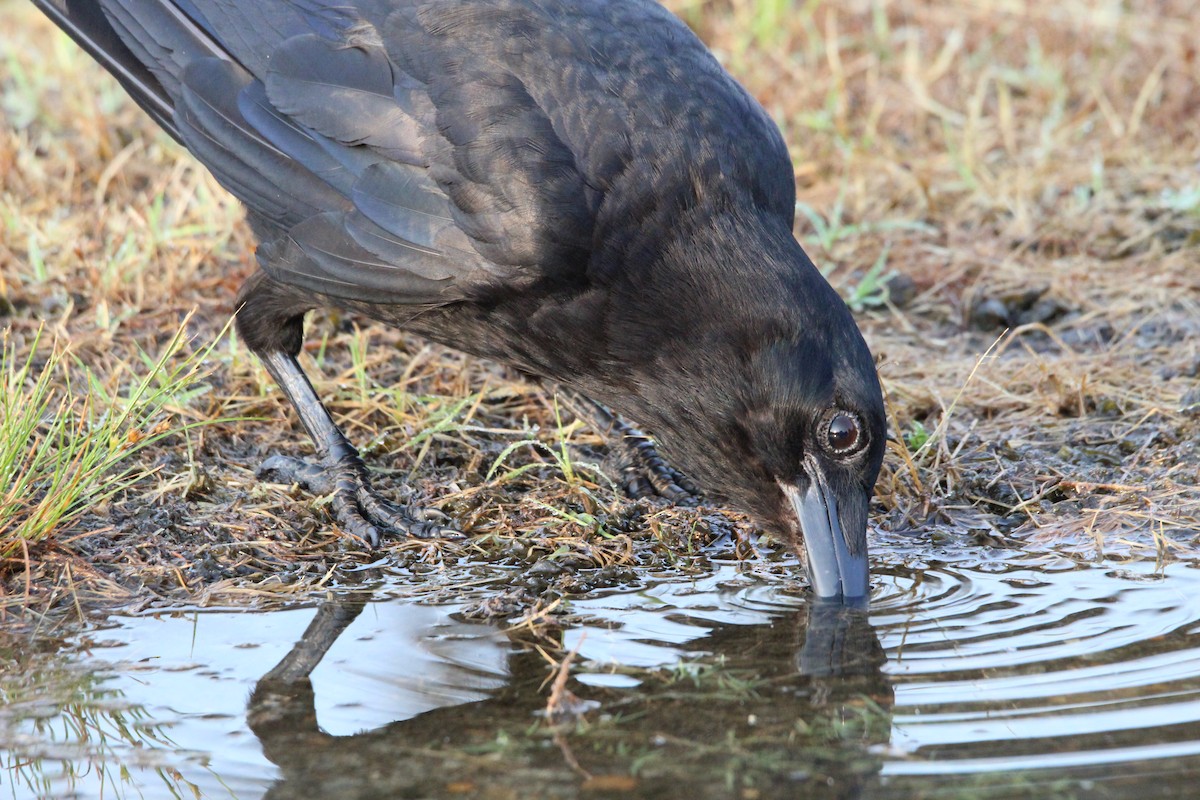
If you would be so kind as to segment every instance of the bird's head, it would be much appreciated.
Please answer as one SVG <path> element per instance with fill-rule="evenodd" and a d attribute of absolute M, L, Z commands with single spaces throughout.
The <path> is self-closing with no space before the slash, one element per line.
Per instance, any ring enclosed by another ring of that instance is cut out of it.
<path fill-rule="evenodd" d="M 869 353 L 856 328 L 841 330 L 833 342 L 822 336 L 770 342 L 749 358 L 740 384 L 744 393 L 727 421 L 732 434 L 727 479 L 712 475 L 714 489 L 740 503 L 768 528 L 785 537 L 793 549 L 806 560 L 812 589 L 818 597 L 852 602 L 865 599 L 869 592 L 866 531 L 868 507 L 884 455 L 886 430 L 882 394 Z"/>
<path fill-rule="evenodd" d="M 740 364 L 714 377 L 710 387 L 699 390 L 693 413 L 675 417 L 693 422 L 690 430 L 676 427 L 663 437 L 667 451 L 709 492 L 750 513 L 762 525 L 785 539 L 796 553 L 806 560 L 811 586 L 817 597 L 853 602 L 864 600 L 869 592 L 866 531 L 869 503 L 884 455 L 886 430 L 883 401 L 872 358 L 853 323 L 831 341 L 824 335 L 759 341 Z"/>
<path fill-rule="evenodd" d="M 769 285 L 769 291 L 732 290 L 723 304 L 707 303 L 720 309 L 720 317 L 696 324 L 698 308 L 681 309 L 694 326 L 689 333 L 661 342 L 654 391 L 643 409 L 631 409 L 656 432 L 667 456 L 709 493 L 752 515 L 761 525 L 784 538 L 807 563 L 812 588 L 818 597 L 847 601 L 864 600 L 869 591 L 866 531 L 869 503 L 884 455 L 886 431 L 884 403 L 873 359 L 847 306 L 788 236 L 790 263 L 771 271 L 760 267 L 752 276 L 755 286 Z"/>

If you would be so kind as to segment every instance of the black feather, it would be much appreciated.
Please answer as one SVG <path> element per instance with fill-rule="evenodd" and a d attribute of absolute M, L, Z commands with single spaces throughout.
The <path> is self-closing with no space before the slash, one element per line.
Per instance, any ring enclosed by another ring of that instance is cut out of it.
<path fill-rule="evenodd" d="M 453 299 L 453 285 L 449 277 L 455 270 L 454 264 L 433 251 L 411 247 L 401 254 L 403 258 L 388 262 L 358 243 L 348 228 L 352 226 L 369 234 L 370 222 L 358 216 L 329 212 L 315 215 L 292 227 L 287 236 L 259 249 L 259 260 L 264 270 L 277 281 L 319 291 L 318 286 L 334 287 L 327 292 L 334 298 L 353 299 L 364 294 L 374 297 L 377 303 L 434 304 Z"/>
<path fill-rule="evenodd" d="M 381 47 L 337 45 L 315 35 L 291 38 L 274 53 L 266 77 L 267 97 L 279 111 L 323 135 L 346 145 L 368 145 L 388 158 L 419 166 L 425 166 L 420 150 L 421 127 L 396 102 L 391 68 L 385 53 Z"/>

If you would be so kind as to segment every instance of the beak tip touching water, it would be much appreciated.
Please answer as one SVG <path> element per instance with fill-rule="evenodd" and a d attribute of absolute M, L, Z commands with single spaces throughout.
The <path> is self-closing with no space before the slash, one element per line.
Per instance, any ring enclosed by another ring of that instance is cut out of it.
<path fill-rule="evenodd" d="M 849 605 L 865 604 L 869 593 L 869 566 L 865 547 L 856 548 L 857 552 L 852 552 L 839 517 L 836 498 L 821 475 L 813 475 L 808 490 L 802 493 L 796 486 L 783 486 L 802 531 L 810 583 L 818 600 L 843 603 Z"/>

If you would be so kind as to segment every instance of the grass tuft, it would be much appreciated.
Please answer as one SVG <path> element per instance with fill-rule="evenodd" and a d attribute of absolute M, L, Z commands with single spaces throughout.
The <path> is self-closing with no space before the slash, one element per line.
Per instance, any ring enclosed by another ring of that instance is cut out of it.
<path fill-rule="evenodd" d="M 205 383 L 207 361 L 216 342 L 186 354 L 186 320 L 156 356 L 141 352 L 142 374 L 122 389 L 114 389 L 75 358 L 59 340 L 43 349 L 44 327 L 37 330 L 22 359 L 10 328 L 4 331 L 0 356 L 0 509 L 0 566 L 74 524 L 84 514 L 156 472 L 153 465 L 137 458 L 140 452 L 164 439 L 219 420 L 179 422 L 174 412 L 210 388 Z"/>

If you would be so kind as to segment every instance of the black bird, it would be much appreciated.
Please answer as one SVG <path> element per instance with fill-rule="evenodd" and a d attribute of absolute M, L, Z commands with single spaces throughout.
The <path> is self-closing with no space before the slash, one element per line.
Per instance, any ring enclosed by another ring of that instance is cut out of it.
<path fill-rule="evenodd" d="M 811 263 L 793 236 L 795 189 L 789 154 L 773 121 L 680 20 L 648 0 L 36 0 L 41 9 L 116 76 L 137 102 L 244 203 L 256 238 L 259 269 L 240 290 L 236 330 L 284 390 L 315 443 L 339 524 L 374 543 L 382 530 L 428 536 L 441 532 L 417 510 L 392 505 L 373 492 L 362 459 L 332 421 L 297 362 L 306 311 L 325 304 L 346 308 L 558 384 L 649 428 L 670 458 L 705 490 L 750 513 L 806 555 L 811 583 L 820 598 L 864 598 L 868 591 L 866 532 L 868 504 L 884 453 L 885 415 L 873 359 L 846 306 Z M 290 471 L 317 484 L 313 468 Z"/>

